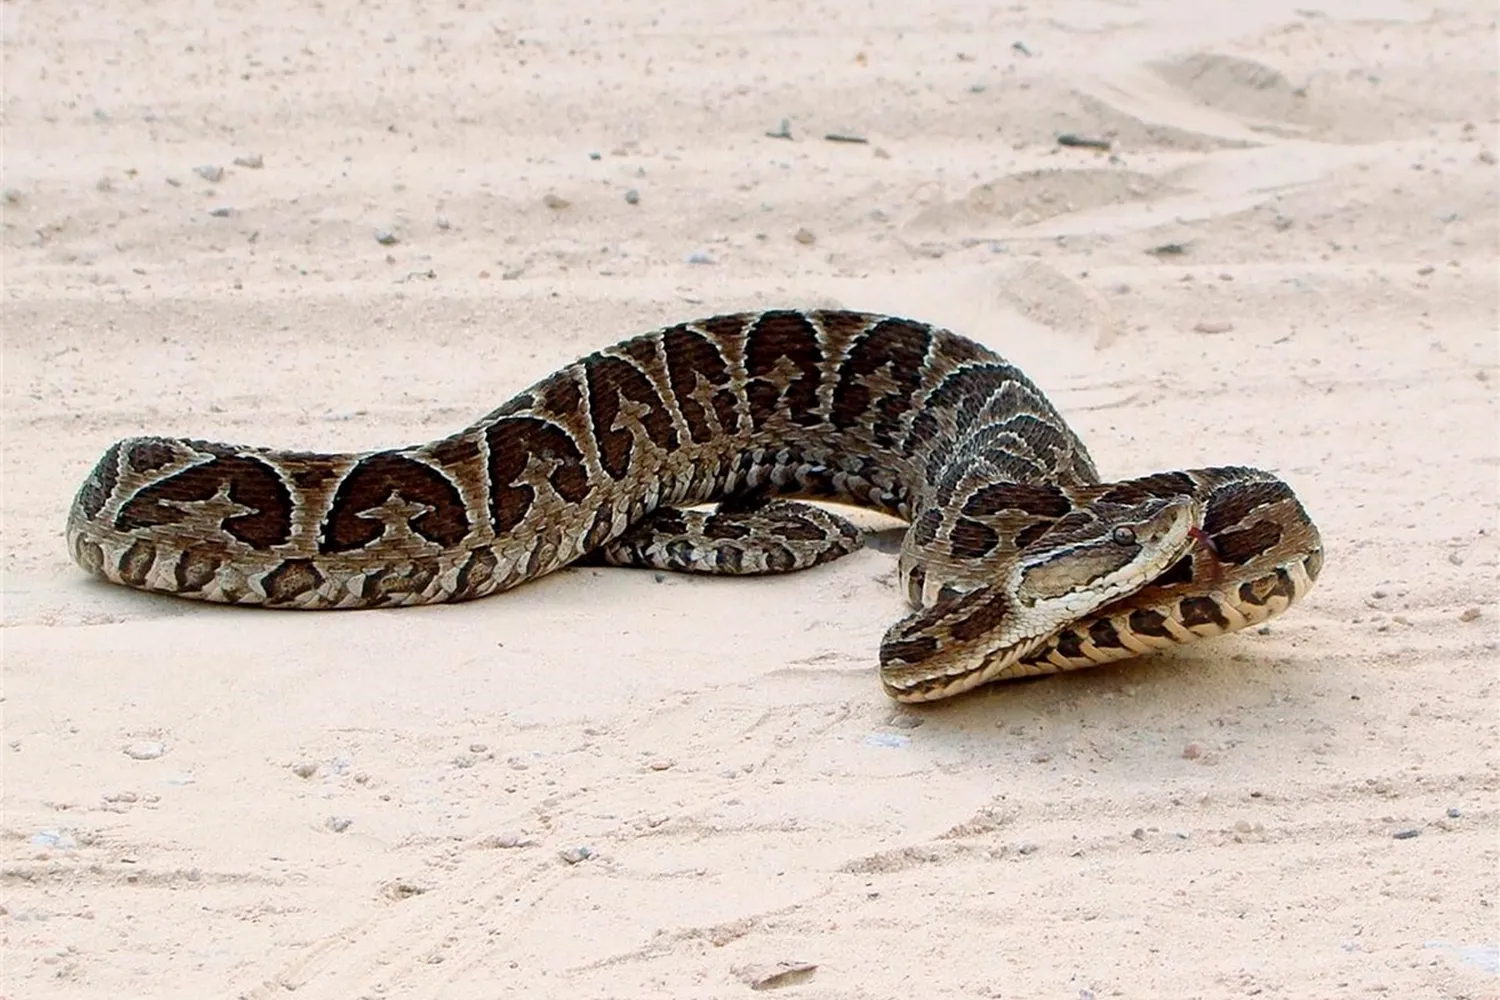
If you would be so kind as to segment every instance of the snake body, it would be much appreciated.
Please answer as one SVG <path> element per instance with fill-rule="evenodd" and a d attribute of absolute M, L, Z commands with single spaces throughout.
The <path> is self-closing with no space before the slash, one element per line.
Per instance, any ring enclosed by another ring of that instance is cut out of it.
<path fill-rule="evenodd" d="M 440 440 L 404 448 L 349 454 L 302 453 L 164 437 L 133 437 L 110 446 L 79 489 L 67 521 L 67 543 L 77 564 L 114 584 L 214 602 L 315 610 L 424 604 L 482 598 L 581 560 L 682 571 L 733 574 L 790 572 L 857 549 L 862 535 L 839 516 L 789 497 L 847 502 L 909 520 L 897 573 L 914 611 L 890 628 L 880 648 L 881 675 L 889 694 L 903 702 L 939 699 L 993 680 L 1104 663 L 1260 623 L 1301 599 L 1318 575 L 1323 557 L 1317 530 L 1288 485 L 1269 473 L 1240 467 L 1185 470 L 1102 484 L 1085 447 L 1038 388 L 1017 368 L 974 340 L 910 319 L 851 312 L 774 310 L 692 320 L 626 340 L 562 368 L 463 430 Z"/>

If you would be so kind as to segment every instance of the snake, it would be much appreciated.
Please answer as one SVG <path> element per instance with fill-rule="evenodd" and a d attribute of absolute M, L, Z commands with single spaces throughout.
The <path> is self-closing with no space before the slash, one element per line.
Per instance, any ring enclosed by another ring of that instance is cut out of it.
<path fill-rule="evenodd" d="M 840 310 L 773 309 L 690 320 L 632 337 L 557 370 L 461 431 L 426 444 L 354 453 L 303 452 L 152 435 L 127 438 L 109 446 L 77 491 L 65 528 L 70 555 L 88 573 L 126 587 L 215 603 L 309 610 L 368 609 L 465 601 L 495 594 L 576 563 L 719 575 L 764 575 L 806 570 L 856 551 L 865 533 L 829 507 L 844 504 L 876 510 L 906 521 L 894 580 L 911 609 L 885 631 L 878 668 L 886 694 L 900 702 L 933 702 L 997 681 L 1090 667 L 1245 629 L 1280 614 L 1306 596 L 1323 567 L 1321 535 L 1290 486 L 1271 472 L 1242 466 L 1200 467 L 1103 482 L 1082 441 L 1028 376 L 988 347 L 944 328 L 899 316 Z"/>

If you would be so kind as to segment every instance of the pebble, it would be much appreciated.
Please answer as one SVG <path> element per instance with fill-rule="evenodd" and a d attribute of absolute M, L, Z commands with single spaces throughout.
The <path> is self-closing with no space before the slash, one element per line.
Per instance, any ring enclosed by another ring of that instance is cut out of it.
<path fill-rule="evenodd" d="M 1036 853 L 1039 849 L 1039 845 L 1028 842 L 1020 844 L 1017 848 L 1018 853 L 1024 856 Z"/>
<path fill-rule="evenodd" d="M 225 218 L 232 216 L 235 212 L 231 207 L 223 206 L 212 209 L 209 214 L 214 217 Z"/>
<path fill-rule="evenodd" d="M 568 208 L 571 203 L 557 194 L 549 192 L 543 197 L 543 202 L 546 207 L 553 210 L 560 210 Z"/>
<path fill-rule="evenodd" d="M 812 231 L 804 227 L 797 230 L 794 235 L 794 240 L 800 244 L 810 246 L 816 242 L 816 236 Z"/>
<path fill-rule="evenodd" d="M 488 747 L 486 744 L 477 742 L 469 744 L 468 748 L 469 752 L 475 754 L 482 754 L 488 752 Z"/>
<path fill-rule="evenodd" d="M 899 729 L 914 729 L 923 725 L 926 721 L 923 716 L 903 712 L 894 714 L 889 720 L 889 725 Z"/>
<path fill-rule="evenodd" d="M 166 749 L 163 743 L 154 741 L 139 741 L 131 744 L 124 748 L 124 754 L 136 760 L 151 760 L 160 758 L 165 754 Z"/>
<path fill-rule="evenodd" d="M 31 837 L 30 842 L 33 846 L 66 850 L 75 849 L 78 845 L 75 837 L 65 832 L 49 829 L 40 831 Z"/>
<path fill-rule="evenodd" d="M 1189 742 L 1183 749 L 1181 755 L 1183 759 L 1192 760 L 1200 759 L 1204 753 L 1204 748 L 1201 743 L 1193 742 Z"/>
<path fill-rule="evenodd" d="M 379 244 L 387 246 L 394 245 L 399 242 L 398 236 L 390 230 L 381 229 L 375 231 L 375 239 Z"/>
<path fill-rule="evenodd" d="M 307 779 L 312 777 L 317 771 L 319 766 L 317 762 L 302 760 L 304 761 L 298 761 L 290 765 L 290 771 L 300 778 Z"/>
<path fill-rule="evenodd" d="M 480 846 L 485 847 L 505 849 L 512 849 L 522 846 L 526 843 L 525 839 L 519 832 L 508 831 L 503 833 L 484 838 L 480 842 Z"/>
<path fill-rule="evenodd" d="M 801 984 L 811 979 L 819 966 L 813 963 L 783 960 L 775 963 L 746 965 L 733 969 L 734 974 L 753 991 L 766 991 Z"/>
<path fill-rule="evenodd" d="M 651 770 L 660 772 L 670 769 L 675 762 L 670 759 L 657 759 L 651 761 L 648 766 Z"/>
<path fill-rule="evenodd" d="M 1457 807 L 1449 807 L 1446 811 L 1447 818 L 1456 819 L 1461 817 L 1461 810 Z"/>
<path fill-rule="evenodd" d="M 1465 558 L 1462 552 L 1456 550 L 1449 553 L 1447 558 L 1451 565 L 1461 566 L 1465 563 Z"/>
<path fill-rule="evenodd" d="M 686 262 L 690 264 L 713 264 L 714 260 L 710 254 L 704 250 L 695 250 L 686 257 Z"/>
<path fill-rule="evenodd" d="M 1394 839 L 1402 840 L 1415 838 L 1420 835 L 1420 830 L 1415 828 L 1398 831 L 1392 835 Z"/>
<path fill-rule="evenodd" d="M 224 174 L 224 170 L 222 166 L 211 164 L 204 164 L 193 168 L 194 173 L 207 181 L 216 183 L 222 179 Z"/>
<path fill-rule="evenodd" d="M 238 156 L 233 159 L 233 164 L 240 167 L 248 169 L 262 169 L 264 166 L 264 159 L 262 155 L 258 153 Z"/>
<path fill-rule="evenodd" d="M 1471 606 L 1460 613 L 1459 620 L 1466 623 L 1478 620 L 1482 614 L 1481 608 L 1477 606 Z"/>
<path fill-rule="evenodd" d="M 581 845 L 565 849 L 559 852 L 559 857 L 565 862 L 571 865 L 577 864 L 593 856 L 592 850 L 586 846 Z"/>
<path fill-rule="evenodd" d="M 633 188 L 626 191 L 624 195 L 624 199 L 627 204 L 634 205 L 639 203 L 640 198 L 639 191 Z"/>
<path fill-rule="evenodd" d="M 352 819 L 347 817 L 337 816 L 331 816 L 324 822 L 328 829 L 335 833 L 343 833 L 352 826 Z"/>
<path fill-rule="evenodd" d="M 1193 330 L 1198 333 L 1205 334 L 1220 334 L 1230 332 L 1234 329 L 1234 325 L 1229 321 L 1211 320 L 1204 320 L 1195 324 Z"/>
<path fill-rule="evenodd" d="M 435 220 L 435 226 L 440 230 L 444 230 L 445 231 L 451 229 L 451 221 L 445 216 L 437 216 Z"/>

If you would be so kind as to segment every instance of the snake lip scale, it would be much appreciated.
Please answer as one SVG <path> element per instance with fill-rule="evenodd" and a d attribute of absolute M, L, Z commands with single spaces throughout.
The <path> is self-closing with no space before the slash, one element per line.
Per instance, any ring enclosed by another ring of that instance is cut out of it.
<path fill-rule="evenodd" d="M 844 311 L 767 310 L 687 321 L 625 340 L 556 371 L 465 429 L 442 439 L 408 447 L 349 454 L 306 453 L 156 436 L 128 438 L 109 447 L 80 487 L 67 518 L 66 543 L 79 566 L 115 584 L 205 601 L 306 610 L 377 608 L 482 598 L 579 561 L 713 574 L 773 574 L 807 569 L 858 549 L 863 535 L 845 519 L 804 499 L 843 502 L 882 510 L 908 521 L 897 576 L 913 610 L 889 629 L 880 646 L 880 675 L 890 697 L 907 702 L 937 700 L 997 680 L 1087 667 L 1243 629 L 1282 613 L 1306 595 L 1322 569 L 1320 535 L 1289 485 L 1268 472 L 1240 466 L 1187 469 L 1103 483 L 1083 443 L 1028 376 L 986 347 L 942 328 L 900 317 Z"/>

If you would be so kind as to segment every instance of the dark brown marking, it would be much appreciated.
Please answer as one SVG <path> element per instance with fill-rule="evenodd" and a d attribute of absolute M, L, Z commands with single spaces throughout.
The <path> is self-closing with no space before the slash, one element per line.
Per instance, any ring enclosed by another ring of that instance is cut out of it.
<path fill-rule="evenodd" d="M 1166 586 L 1181 584 L 1191 584 L 1195 579 L 1193 558 L 1190 554 L 1182 557 L 1171 567 L 1153 581 L 1153 585 Z"/>
<path fill-rule="evenodd" d="M 928 635 L 917 638 L 883 642 L 880 651 L 880 661 L 883 666 L 894 663 L 914 664 L 930 657 L 937 649 L 936 640 Z"/>
<path fill-rule="evenodd" d="M 1059 518 L 1069 513 L 1073 508 L 1072 502 L 1058 487 L 1044 484 L 998 483 L 982 487 L 972 493 L 962 506 L 963 513 L 972 516 L 982 516 L 1012 510 L 1038 517 Z"/>
<path fill-rule="evenodd" d="M 541 415 L 564 419 L 568 419 L 581 412 L 583 395 L 570 366 L 549 376 L 532 389 L 536 399 L 534 407 Z"/>
<path fill-rule="evenodd" d="M 1070 660 L 1087 659 L 1082 650 L 1082 636 L 1077 630 L 1070 628 L 1058 633 L 1055 639 L 1055 646 L 1059 654 Z"/>
<path fill-rule="evenodd" d="M 1227 530 L 1213 536 L 1214 550 L 1220 561 L 1240 566 L 1271 549 L 1280 541 L 1282 534 L 1281 527 L 1271 520 L 1261 520 L 1242 530 Z"/>
<path fill-rule="evenodd" d="M 309 559 L 288 559 L 266 574 L 263 583 L 267 604 L 291 603 L 297 598 L 318 588 L 324 581 L 323 575 Z"/>
<path fill-rule="evenodd" d="M 1137 609 L 1130 614 L 1129 621 L 1129 626 L 1132 631 L 1144 635 L 1156 638 L 1171 638 L 1171 634 L 1166 625 L 1166 616 L 1157 611 L 1149 609 Z"/>
<path fill-rule="evenodd" d="M 729 540 L 743 538 L 749 535 L 749 531 L 742 521 L 731 515 L 715 513 L 704 520 L 703 527 L 704 537 L 714 540 Z"/>
<path fill-rule="evenodd" d="M 1315 581 L 1320 574 L 1323 564 L 1323 554 L 1321 549 L 1317 549 L 1310 553 L 1307 557 L 1304 564 L 1307 575 L 1311 581 Z"/>
<path fill-rule="evenodd" d="M 439 471 L 426 464 L 396 453 L 386 452 L 372 455 L 360 461 L 340 483 L 320 530 L 319 551 L 325 553 L 349 552 L 370 545 L 384 534 L 386 527 L 380 518 L 367 515 L 394 498 L 430 508 L 408 520 L 410 531 L 445 548 L 457 545 L 468 535 L 470 524 L 462 497 L 455 485 Z"/>
<path fill-rule="evenodd" d="M 943 517 L 941 509 L 935 507 L 928 509 L 921 514 L 911 528 L 913 542 L 921 547 L 927 545 L 934 541 L 942 525 Z"/>
<path fill-rule="evenodd" d="M 232 503 L 250 509 L 247 513 L 230 515 L 220 525 L 228 534 L 253 548 L 263 550 L 286 542 L 290 539 L 292 503 L 290 491 L 272 467 L 257 458 L 245 455 L 227 454 L 188 468 L 142 488 L 120 510 L 115 520 L 115 529 L 125 531 L 179 523 L 190 515 L 177 505 L 210 501 L 223 489 Z"/>
<path fill-rule="evenodd" d="M 145 586 L 148 574 L 156 559 L 156 547 L 144 539 L 136 539 L 120 559 L 118 568 L 121 579 L 129 585 L 140 588 Z"/>
<path fill-rule="evenodd" d="M 794 511 L 784 511 L 769 519 L 769 525 L 779 537 L 790 540 L 803 541 L 815 541 L 825 538 L 824 530 L 813 521 Z"/>
<path fill-rule="evenodd" d="M 716 346 L 702 335 L 682 325 L 663 332 L 662 338 L 663 352 L 667 361 L 668 381 L 687 426 L 689 439 L 703 444 L 713 439 L 717 432 L 700 400 L 700 394 L 706 390 L 719 428 L 729 435 L 739 431 L 739 416 L 735 404 L 735 396 L 729 387 L 731 380 L 729 368 Z"/>
<path fill-rule="evenodd" d="M 86 518 L 91 520 L 98 515 L 108 501 L 118 483 L 118 464 L 120 449 L 125 442 L 117 442 L 109 447 L 85 480 L 80 490 L 76 504 Z"/>
<path fill-rule="evenodd" d="M 480 456 L 480 447 L 478 437 L 472 432 L 464 432 L 434 443 L 425 449 L 427 455 L 436 463 L 447 468 L 451 468 L 475 461 Z"/>
<path fill-rule="evenodd" d="M 554 465 L 547 478 L 554 490 L 568 503 L 579 503 L 589 492 L 589 480 L 582 453 L 569 435 L 555 424 L 533 417 L 508 417 L 498 421 L 485 430 L 489 450 L 488 473 L 490 488 L 490 510 L 494 533 L 499 537 L 515 528 L 525 518 L 535 499 L 535 489 L 522 478 L 531 459 Z"/>
<path fill-rule="evenodd" d="M 194 593 L 202 591 L 212 582 L 227 556 L 223 551 L 205 546 L 195 546 L 184 551 L 173 570 L 177 589 L 187 593 Z"/>
<path fill-rule="evenodd" d="M 1214 599 L 1206 597 L 1190 597 L 1182 600 L 1180 607 L 1182 624 L 1189 628 L 1211 624 L 1226 630 L 1230 625 Z"/>
<path fill-rule="evenodd" d="M 1113 623 L 1108 618 L 1097 618 L 1089 626 L 1089 637 L 1095 646 L 1101 649 L 1121 649 L 1125 648 Z"/>
<path fill-rule="evenodd" d="M 906 320 L 888 319 L 882 321 L 852 343 L 840 368 L 829 419 L 841 431 L 859 425 L 873 417 L 871 427 L 874 439 L 881 447 L 895 447 L 901 419 L 914 405 L 916 393 L 920 387 L 924 361 L 931 344 L 931 328 Z M 895 385 L 894 389 L 876 398 L 871 390 L 870 377 L 882 369 Z"/>
<path fill-rule="evenodd" d="M 745 362 L 748 379 L 746 390 L 754 423 L 759 428 L 783 405 L 791 422 L 800 426 L 815 426 L 824 420 L 818 412 L 817 390 L 821 379 L 820 364 L 822 357 L 817 332 L 805 316 L 794 311 L 770 311 L 762 314 L 747 335 L 745 349 Z M 797 372 L 783 388 L 771 376 L 784 357 Z"/>
<path fill-rule="evenodd" d="M 1203 530 L 1217 539 L 1221 532 L 1243 521 L 1258 507 L 1287 500 L 1295 500 L 1289 486 L 1278 481 L 1262 481 L 1241 484 L 1219 491 L 1210 501 L 1204 515 Z"/>
<path fill-rule="evenodd" d="M 665 404 L 648 378 L 639 370 L 623 359 L 596 353 L 583 362 L 588 386 L 592 424 L 598 445 L 601 464 L 613 479 L 621 481 L 629 471 L 635 436 L 629 426 L 615 427 L 623 411 L 622 399 L 638 404 L 646 410 L 639 418 L 649 440 L 663 450 L 674 450 L 678 445 L 677 433 Z"/>
<path fill-rule="evenodd" d="M 457 575 L 454 600 L 459 601 L 476 597 L 485 592 L 494 575 L 498 562 L 493 550 L 489 548 L 477 548 L 472 551 Z"/>
<path fill-rule="evenodd" d="M 1196 486 L 1190 477 L 1180 472 L 1166 472 L 1117 483 L 1097 499 L 1106 502 L 1133 505 L 1152 498 L 1168 499 L 1181 496 L 1192 496 L 1196 491 Z"/>
<path fill-rule="evenodd" d="M 177 449 L 167 442 L 159 439 L 143 439 L 134 443 L 129 450 L 127 460 L 131 468 L 136 472 L 145 474 L 168 465 L 177 459 Z"/>
<path fill-rule="evenodd" d="M 953 556 L 964 559 L 977 559 L 989 554 L 999 545 L 1000 540 L 998 534 L 988 526 L 967 518 L 959 518 L 949 534 Z"/>
<path fill-rule="evenodd" d="M 957 617 L 949 624 L 952 636 L 961 641 L 970 641 L 988 633 L 999 627 L 1012 610 L 1012 604 L 1007 594 L 999 587 L 982 587 L 968 593 L 959 599 Z"/>
<path fill-rule="evenodd" d="M 765 564 L 769 572 L 776 573 L 784 573 L 794 571 L 797 567 L 797 561 L 793 552 L 785 546 L 772 542 L 766 542 L 764 546 L 765 552 Z"/>

